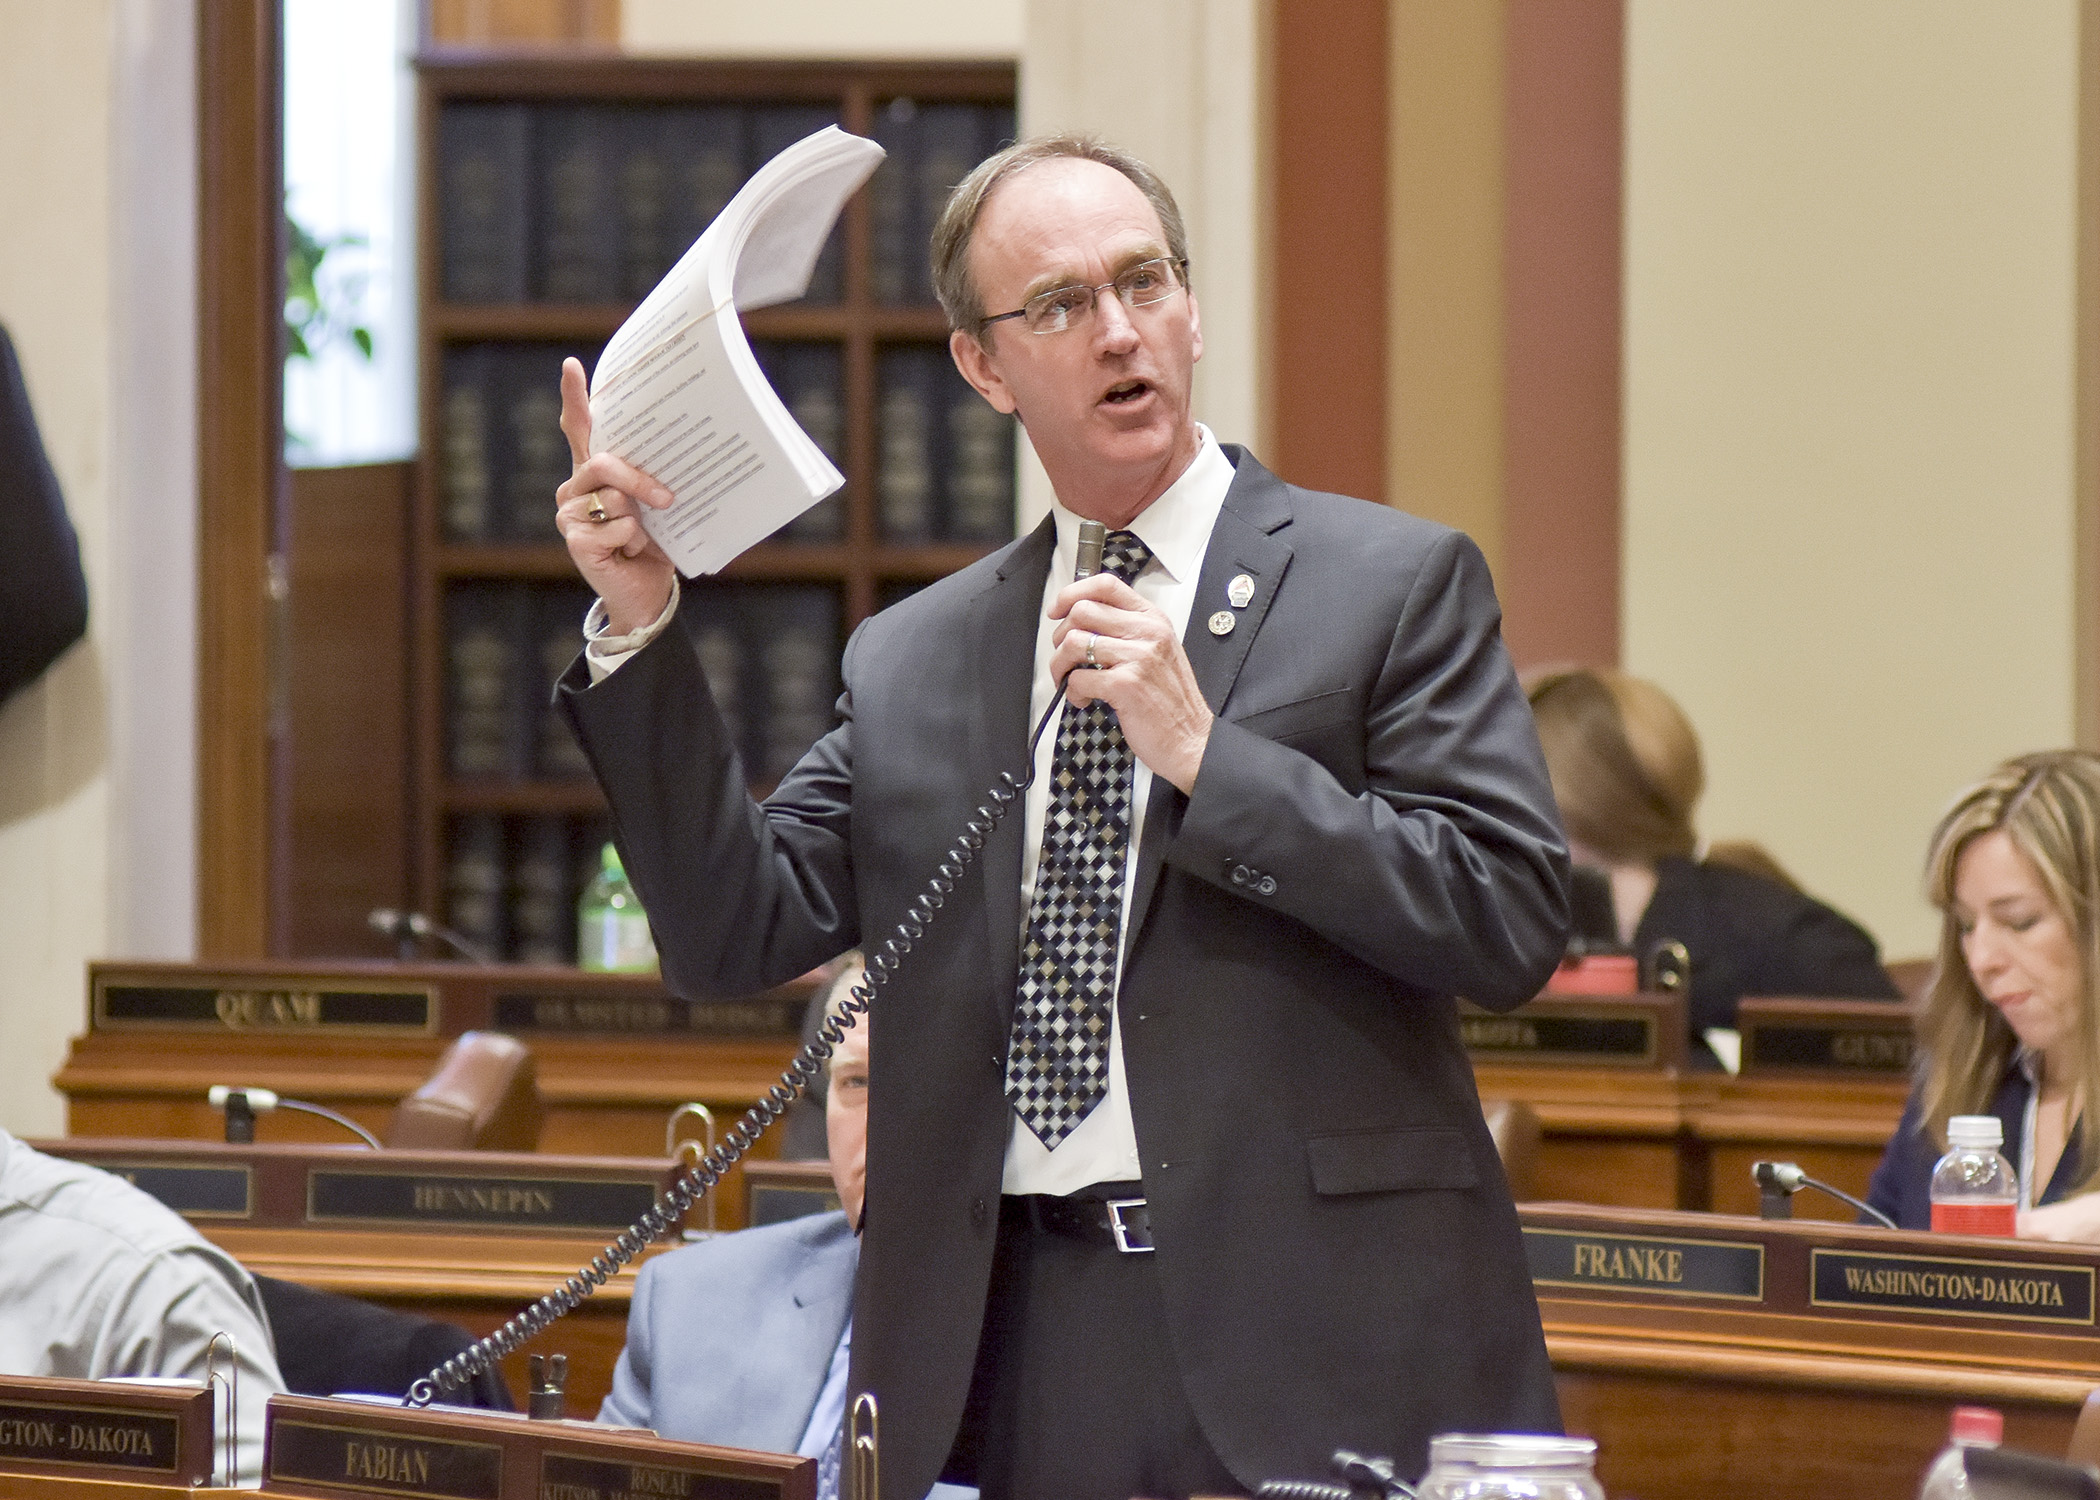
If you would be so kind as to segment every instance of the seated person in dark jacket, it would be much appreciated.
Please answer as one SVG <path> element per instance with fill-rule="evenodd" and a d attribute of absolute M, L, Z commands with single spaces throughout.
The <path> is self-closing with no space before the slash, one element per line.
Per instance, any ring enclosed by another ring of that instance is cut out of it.
<path fill-rule="evenodd" d="M 1609 669 L 1564 669 L 1532 674 L 1525 683 L 1574 860 L 1603 871 L 1610 879 L 1619 936 L 1645 964 L 1667 943 L 1683 944 L 1690 960 L 1689 1018 L 1696 1056 L 1706 1029 L 1735 1027 L 1737 1002 L 1746 994 L 1899 999 L 1871 937 L 1850 919 L 1802 893 L 1756 845 L 1717 846 L 1700 860 L 1693 815 L 1705 783 L 1699 741 L 1680 707 L 1655 684 Z"/>
<path fill-rule="evenodd" d="M 1929 1182 L 1952 1115 L 1990 1113 L 2002 1120 L 2005 1153 L 2021 1183 L 2020 1236 L 2100 1244 L 2100 1113 L 2085 1104 L 2088 1081 L 2100 1077 L 2100 1008 L 2092 990 L 2100 928 L 2100 755 L 2062 750 L 2013 758 L 1962 794 L 1934 831 L 1927 862 L 1927 892 L 1943 915 L 1937 962 L 1918 1011 L 1919 1081 L 1870 1186 L 1869 1201 L 1904 1228 L 1930 1228 Z"/>

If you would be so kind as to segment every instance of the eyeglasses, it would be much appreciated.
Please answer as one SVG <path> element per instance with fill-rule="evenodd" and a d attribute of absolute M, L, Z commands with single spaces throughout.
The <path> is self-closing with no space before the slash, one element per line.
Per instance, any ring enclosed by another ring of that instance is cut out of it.
<path fill-rule="evenodd" d="M 1125 306 L 1133 310 L 1161 302 L 1181 288 L 1188 261 L 1162 256 L 1131 266 L 1112 281 L 1095 286 L 1078 285 L 1055 288 L 1032 296 L 1020 309 L 986 317 L 979 322 L 980 331 L 998 322 L 1021 317 L 1030 333 L 1041 335 L 1060 333 L 1084 323 L 1094 311 L 1099 292 L 1113 289 Z"/>

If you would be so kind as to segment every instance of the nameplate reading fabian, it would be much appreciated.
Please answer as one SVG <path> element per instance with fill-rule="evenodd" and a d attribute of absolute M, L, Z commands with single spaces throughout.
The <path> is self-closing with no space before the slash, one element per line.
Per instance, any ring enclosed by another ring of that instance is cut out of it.
<path fill-rule="evenodd" d="M 529 1176 L 456 1176 L 417 1172 L 342 1171 L 317 1169 L 308 1175 L 308 1220 L 473 1227 L 618 1230 L 632 1223 L 654 1204 L 658 1186 L 653 1179 L 611 1181 Z"/>
<path fill-rule="evenodd" d="M 265 1485 L 287 1482 L 428 1500 L 500 1500 L 503 1457 L 500 1445 L 421 1434 L 393 1433 L 278 1418 L 272 1421 Z"/>
<path fill-rule="evenodd" d="M 437 1015 L 436 991 L 428 987 L 387 987 L 366 983 L 286 987 L 248 982 L 127 983 L 97 979 L 93 995 L 93 1025 L 99 1029 L 302 1031 L 338 1034 L 435 1035 Z"/>
<path fill-rule="evenodd" d="M 2094 1269 L 2090 1266 L 1932 1256 L 1903 1256 L 1816 1248 L 1811 1254 L 1811 1305 L 2048 1323 L 2068 1327 L 2094 1326 Z"/>
<path fill-rule="evenodd" d="M 1764 1294 L 1764 1247 L 1751 1242 L 1599 1234 L 1526 1226 L 1522 1233 L 1534 1285 L 1594 1289 L 1650 1295 L 1760 1301 Z"/>

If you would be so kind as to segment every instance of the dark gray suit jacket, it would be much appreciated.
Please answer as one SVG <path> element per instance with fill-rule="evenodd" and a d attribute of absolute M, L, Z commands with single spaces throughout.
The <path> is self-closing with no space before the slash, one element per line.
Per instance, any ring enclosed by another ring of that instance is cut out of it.
<path fill-rule="evenodd" d="M 1296 489 L 1228 446 L 1236 471 L 1200 575 L 1186 648 L 1217 722 L 1192 796 L 1152 784 L 1119 996 L 1128 1083 L 1176 1360 L 1209 1441 L 1242 1482 L 1322 1474 L 1336 1445 L 1391 1455 L 1414 1474 L 1438 1431 L 1557 1430 L 1557 1407 L 1514 1213 L 1457 1032 L 1454 995 L 1505 1008 L 1534 995 L 1564 949 L 1566 854 L 1530 714 L 1500 643 L 1498 609 L 1480 552 L 1461 534 L 1380 506 Z M 610 797 L 627 867 L 652 918 L 667 980 L 683 994 L 739 995 L 785 980 L 853 944 L 879 946 L 1002 770 L 1024 768 L 1033 643 L 1053 538 L 1048 526 L 865 622 L 846 650 L 841 726 L 814 747 L 763 807 L 756 806 L 683 632 L 668 632 L 595 688 L 577 663 L 560 695 Z M 880 1396 L 886 1482 L 916 1495 L 939 1473 L 965 1402 L 989 1276 L 1010 1113 L 1001 1089 L 1020 932 L 1021 817 L 1003 821 L 878 1004 L 853 1381 Z M 1229 635 L 1205 628 L 1239 572 L 1257 585 Z"/>

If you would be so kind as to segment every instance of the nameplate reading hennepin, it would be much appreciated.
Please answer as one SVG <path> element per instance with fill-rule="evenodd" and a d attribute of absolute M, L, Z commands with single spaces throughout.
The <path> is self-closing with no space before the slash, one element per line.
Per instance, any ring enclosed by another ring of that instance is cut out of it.
<path fill-rule="evenodd" d="M 272 1420 L 267 1481 L 300 1483 L 426 1500 L 499 1500 L 503 1468 L 501 1448 L 496 1444 L 342 1427 L 279 1418 Z"/>
<path fill-rule="evenodd" d="M 652 1178 L 618 1181 L 541 1177 L 440 1176 L 427 1173 L 330 1170 L 315 1169 L 308 1176 L 308 1220 L 523 1229 L 575 1229 L 616 1231 L 631 1224 L 654 1204 L 658 1186 Z"/>
<path fill-rule="evenodd" d="M 735 1477 L 692 1467 L 634 1463 L 549 1453 L 542 1456 L 538 1500 L 775 1500 L 781 1493 L 780 1482 Z"/>
<path fill-rule="evenodd" d="M 1598 1289 L 1664 1296 L 1758 1301 L 1764 1294 L 1764 1249 L 1760 1243 L 1601 1234 L 1526 1226 L 1522 1233 L 1534 1285 Z"/>
<path fill-rule="evenodd" d="M 0 1464 L 12 1461 L 84 1467 L 116 1467 L 166 1473 L 177 1471 L 179 1424 L 175 1416 L 118 1408 L 8 1402 L 0 1405 Z"/>
<path fill-rule="evenodd" d="M 1812 1253 L 1810 1302 L 1815 1305 L 2037 1322 L 2083 1327 L 2094 1326 L 2094 1268 L 2082 1265 L 1864 1253 L 1817 1248 Z"/>
<path fill-rule="evenodd" d="M 365 984 L 293 986 L 98 982 L 94 995 L 94 1023 L 97 1028 L 191 1029 L 432 1035 L 436 1024 L 436 994 L 431 988 L 382 988 Z"/>

